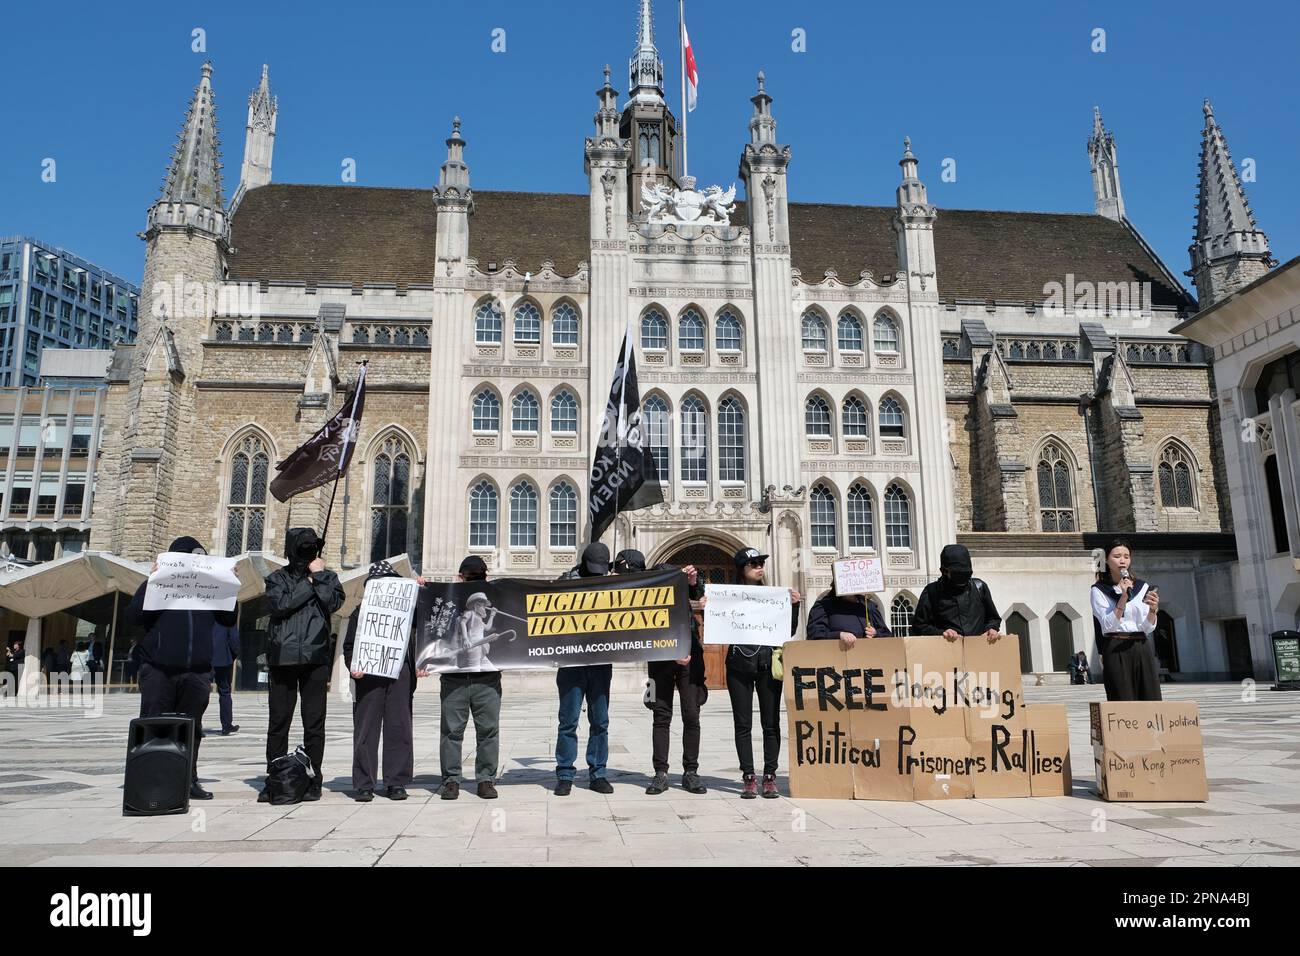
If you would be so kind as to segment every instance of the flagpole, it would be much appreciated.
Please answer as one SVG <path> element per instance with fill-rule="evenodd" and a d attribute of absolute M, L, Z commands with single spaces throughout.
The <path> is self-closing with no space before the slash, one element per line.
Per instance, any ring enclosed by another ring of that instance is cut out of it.
<path fill-rule="evenodd" d="M 324 547 L 338 486 L 339 479 L 343 476 L 349 443 L 355 444 L 356 414 L 358 404 L 363 388 L 368 365 L 368 361 L 360 362 L 361 368 L 356 389 L 354 393 L 349 428 L 349 436 L 345 436 L 344 442 L 340 451 L 338 471 L 334 480 L 331 495 L 323 528 L 320 538 L 320 548 L 318 555 L 323 554 Z"/>
<path fill-rule="evenodd" d="M 682 133 L 681 137 L 682 153 L 682 178 L 688 177 L 687 151 L 687 103 L 686 80 L 685 40 L 684 11 L 684 0 L 679 0 L 679 44 L 681 95 L 681 121 Z"/>
<path fill-rule="evenodd" d="M 626 414 L 626 403 L 625 399 L 627 370 L 630 359 L 630 316 L 625 329 L 625 337 L 621 351 L 623 360 L 620 382 L 619 404 L 616 423 L 615 448 L 616 459 L 615 476 L 621 475 L 621 451 L 623 444 L 623 425 Z M 619 502 L 621 482 L 615 488 L 614 531 L 614 554 L 618 555 L 618 530 Z"/>

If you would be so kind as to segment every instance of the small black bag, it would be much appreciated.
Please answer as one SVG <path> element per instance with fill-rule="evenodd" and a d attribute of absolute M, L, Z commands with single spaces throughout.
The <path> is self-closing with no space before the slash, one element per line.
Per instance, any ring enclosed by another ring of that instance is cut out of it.
<path fill-rule="evenodd" d="M 303 800 L 315 776 L 311 761 L 304 748 L 300 745 L 292 754 L 287 754 L 277 758 L 271 763 L 266 785 L 271 804 L 276 805 L 296 804 Z"/>

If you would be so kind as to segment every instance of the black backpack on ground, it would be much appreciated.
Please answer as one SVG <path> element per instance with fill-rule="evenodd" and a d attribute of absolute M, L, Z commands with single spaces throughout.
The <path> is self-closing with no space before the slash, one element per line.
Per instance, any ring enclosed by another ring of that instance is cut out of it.
<path fill-rule="evenodd" d="M 311 761 L 301 744 L 294 752 L 277 758 L 271 763 L 266 785 L 271 805 L 283 805 L 300 803 L 306 794 L 315 776 Z"/>

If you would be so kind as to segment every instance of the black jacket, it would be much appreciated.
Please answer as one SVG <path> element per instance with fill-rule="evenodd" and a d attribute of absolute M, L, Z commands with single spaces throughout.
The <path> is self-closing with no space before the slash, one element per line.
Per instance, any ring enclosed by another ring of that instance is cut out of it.
<path fill-rule="evenodd" d="M 766 666 L 762 661 L 770 659 L 770 653 L 775 648 L 765 645 L 731 645 L 728 651 L 728 659 L 731 659 L 734 650 L 746 657 L 752 657 L 757 653 L 760 658 L 760 666 Z M 798 630 L 801 604 L 792 602 L 791 609 L 791 639 L 795 636 Z"/>
<path fill-rule="evenodd" d="M 699 623 L 693 610 L 690 615 L 691 641 L 691 651 L 688 669 L 688 680 L 691 685 L 705 686 L 705 671 L 704 650 Z M 649 661 L 648 670 L 652 677 L 659 671 L 669 669 L 677 666 L 674 660 Z M 688 594 L 691 601 L 697 601 L 704 596 L 703 574 L 699 574 L 696 585 L 689 586 Z"/>
<path fill-rule="evenodd" d="M 848 632 L 862 638 L 865 633 L 865 615 L 869 614 L 869 623 L 875 629 L 877 637 L 888 637 L 892 636 L 877 605 L 868 599 L 865 607 L 860 601 L 828 593 L 814 603 L 809 616 L 806 634 L 808 640 L 823 640 L 838 639 L 840 632 Z"/>
<path fill-rule="evenodd" d="M 992 629 L 1000 629 L 1001 617 L 993 602 L 987 584 L 978 578 L 972 578 L 968 585 L 959 589 L 949 584 L 947 578 L 926 585 L 919 599 L 913 622 L 912 635 L 941 635 L 946 629 L 952 629 L 962 636 L 975 636 Z"/>
<path fill-rule="evenodd" d="M 266 578 L 266 595 L 269 602 L 271 619 L 267 649 L 268 666 L 322 665 L 330 663 L 332 654 L 330 638 L 330 616 L 342 606 L 346 597 L 337 575 L 328 569 L 310 575 L 295 557 L 297 541 L 292 533 L 286 547 L 292 563 L 287 567 L 274 572 Z M 306 528 L 306 533 L 315 534 Z"/>
<path fill-rule="evenodd" d="M 213 633 L 214 622 L 232 627 L 237 621 L 236 611 L 180 610 L 144 610 L 143 606 L 148 585 L 147 581 L 140 586 L 127 607 L 127 618 L 134 624 L 146 629 L 146 635 L 138 646 L 141 661 L 167 671 L 205 673 L 212 669 Z"/>

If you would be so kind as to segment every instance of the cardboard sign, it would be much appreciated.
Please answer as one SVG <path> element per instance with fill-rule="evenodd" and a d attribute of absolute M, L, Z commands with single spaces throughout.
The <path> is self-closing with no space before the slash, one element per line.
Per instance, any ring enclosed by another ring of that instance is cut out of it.
<path fill-rule="evenodd" d="M 419 586 L 415 580 L 401 577 L 388 577 L 368 580 L 360 607 L 352 654 L 351 671 L 393 679 L 399 676 L 406 655 Z"/>
<path fill-rule="evenodd" d="M 1026 707 L 1026 714 L 1032 758 L 1030 777 L 1032 796 L 1072 796 L 1072 772 L 1069 749 L 1069 732 L 1065 704 L 1033 704 Z"/>
<path fill-rule="evenodd" d="M 719 584 L 706 584 L 704 644 L 727 644 L 781 646 L 790 639 L 791 609 L 790 594 L 788 588 Z"/>
<path fill-rule="evenodd" d="M 234 569 L 237 559 L 190 553 L 164 552 L 157 557 L 158 569 L 149 576 L 143 607 L 147 611 L 187 610 L 232 611 L 241 585 Z"/>
<path fill-rule="evenodd" d="M 938 637 L 860 639 L 847 653 L 833 641 L 794 641 L 784 644 L 784 691 L 789 723 L 791 795 L 797 798 L 919 800 L 979 797 L 1031 796 L 1036 746 L 1023 700 L 1018 641 L 1005 637 L 991 644 L 983 636 L 951 641 Z M 1056 750 L 1047 755 L 1043 790 L 1050 790 L 1047 775 L 1060 765 L 1051 763 Z M 1058 725 L 1043 717 L 1052 731 L 1065 726 L 1063 710 Z M 1049 744 L 1059 750 L 1063 741 L 1054 737 Z M 1062 736 L 1068 765 L 1068 735 Z"/>
<path fill-rule="evenodd" d="M 845 596 L 884 592 L 885 588 L 882 565 L 878 558 L 853 558 L 834 561 L 833 574 L 836 593 Z"/>
<path fill-rule="evenodd" d="M 1179 700 L 1154 702 L 1095 702 L 1091 704 L 1090 729 L 1099 795 L 1107 801 L 1206 801 L 1209 796 L 1198 704 Z"/>

